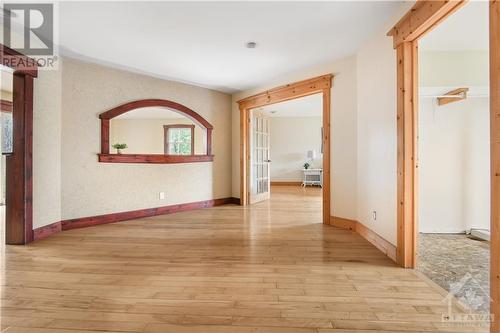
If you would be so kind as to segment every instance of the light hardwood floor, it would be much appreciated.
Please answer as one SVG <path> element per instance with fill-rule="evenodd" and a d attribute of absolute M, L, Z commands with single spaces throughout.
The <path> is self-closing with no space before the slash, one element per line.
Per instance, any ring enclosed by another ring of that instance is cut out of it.
<path fill-rule="evenodd" d="M 261 333 L 434 332 L 476 332 L 480 329 L 449 327 L 441 323 L 441 314 L 447 311 L 440 292 L 411 271 L 398 268 L 373 246 L 356 234 L 321 224 L 320 193 L 318 189 L 307 189 L 281 187 L 273 189 L 272 200 L 251 207 L 227 206 L 68 231 L 27 246 L 8 246 L 2 251 L 1 272 L 1 332 L 13 333 L 142 332 L 148 333 L 183 332 L 210 333 Z"/>

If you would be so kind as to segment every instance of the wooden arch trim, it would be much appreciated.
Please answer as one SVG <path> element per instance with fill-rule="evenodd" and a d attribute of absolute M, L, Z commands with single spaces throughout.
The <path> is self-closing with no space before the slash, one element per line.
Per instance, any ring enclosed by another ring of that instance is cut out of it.
<path fill-rule="evenodd" d="M 206 129 L 213 129 L 213 126 L 200 115 L 191 109 L 183 105 L 169 100 L 157 99 L 144 99 L 123 104 L 105 112 L 99 115 L 99 119 L 111 119 L 135 109 L 149 107 L 163 107 L 171 109 L 180 113 L 188 117 L 199 124 Z"/>
<path fill-rule="evenodd" d="M 196 112 L 189 108 L 183 105 L 173 101 L 161 99 L 144 99 L 125 103 L 100 114 L 101 124 L 101 152 L 99 155 L 99 162 L 116 163 L 156 163 L 160 164 L 179 163 L 210 162 L 213 161 L 212 148 L 212 137 L 213 127 L 209 122 Z M 109 144 L 110 140 L 109 135 L 110 120 L 133 110 L 147 107 L 164 107 L 181 114 L 187 117 L 206 129 L 206 154 L 178 155 L 152 154 L 110 154 L 110 149 Z"/>
<path fill-rule="evenodd" d="M 14 70 L 13 77 L 13 99 L 11 107 L 13 120 L 13 153 L 6 155 L 6 205 L 5 240 L 6 244 L 26 244 L 33 241 L 33 210 L 32 206 L 33 196 L 33 159 L 32 155 L 33 143 L 33 103 L 34 81 L 38 74 L 36 61 L 0 43 L 0 58 L 1 64 Z"/>
<path fill-rule="evenodd" d="M 280 86 L 237 101 L 240 111 L 240 205 L 249 205 L 250 175 L 250 132 L 249 128 L 250 118 L 250 110 L 254 108 L 286 101 L 319 93 L 323 96 L 323 145 L 324 149 L 323 160 L 323 224 L 330 224 L 330 200 L 331 196 L 330 191 L 330 115 L 331 93 L 333 74 L 328 74 Z"/>

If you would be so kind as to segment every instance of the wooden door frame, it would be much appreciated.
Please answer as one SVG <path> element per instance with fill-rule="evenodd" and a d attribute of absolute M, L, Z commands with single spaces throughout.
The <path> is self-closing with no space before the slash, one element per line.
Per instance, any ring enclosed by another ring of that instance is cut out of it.
<path fill-rule="evenodd" d="M 431 1 L 419 0 L 386 35 L 393 37 L 393 43 L 397 53 L 397 188 L 397 263 L 403 267 L 410 268 L 415 267 L 417 224 L 417 180 L 418 156 L 417 152 L 418 120 L 418 40 L 466 3 L 466 1 Z"/>
<path fill-rule="evenodd" d="M 16 245 L 29 243 L 33 241 L 33 212 L 32 208 L 33 192 L 32 170 L 33 124 L 33 102 L 34 80 L 37 76 L 37 66 L 35 61 L 18 52 L 0 44 L 0 60 L 3 65 L 13 69 L 13 152 L 6 157 L 6 216 L 5 220 L 6 238 L 6 244 Z"/>
<path fill-rule="evenodd" d="M 388 36 L 393 36 L 394 47 L 397 51 L 397 147 L 398 154 L 397 179 L 398 189 L 397 198 L 398 202 L 397 223 L 397 263 L 403 267 L 415 268 L 417 224 L 417 180 L 418 156 L 417 152 L 418 114 L 418 40 L 437 25 L 464 5 L 467 1 L 431 1 L 419 0 L 389 32 Z M 491 151 L 490 155 L 491 171 L 491 237 L 490 256 L 491 260 L 490 277 L 490 311 L 493 316 L 490 333 L 500 333 L 500 195 L 500 0 L 489 0 L 490 64 L 490 137 Z"/>
<path fill-rule="evenodd" d="M 295 99 L 319 93 L 322 93 L 323 101 L 323 110 L 322 114 L 323 120 L 323 196 L 323 224 L 329 224 L 330 220 L 330 160 L 331 156 L 330 151 L 330 108 L 331 92 L 333 77 L 332 73 L 320 76 L 274 88 L 246 98 L 237 101 L 240 111 L 240 204 L 244 206 L 249 204 L 250 176 L 248 171 L 250 170 L 249 132 L 250 110 L 255 108 Z"/>

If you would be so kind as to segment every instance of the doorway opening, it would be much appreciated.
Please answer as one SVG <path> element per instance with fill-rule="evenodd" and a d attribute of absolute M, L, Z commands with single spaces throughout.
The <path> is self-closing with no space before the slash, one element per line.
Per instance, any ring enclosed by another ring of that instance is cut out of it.
<path fill-rule="evenodd" d="M 264 171 L 253 178 L 261 184 L 255 184 L 256 191 L 252 200 L 252 155 L 251 151 L 252 137 L 252 110 L 279 103 L 317 94 L 320 94 L 322 98 L 322 130 L 321 145 L 323 152 L 322 170 L 321 171 L 320 180 L 322 184 L 322 215 L 321 219 L 324 224 L 330 224 L 330 105 L 330 99 L 333 75 L 329 74 L 318 77 L 293 83 L 268 90 L 259 94 L 248 97 L 239 101 L 240 115 L 240 204 L 245 205 L 267 198 L 271 190 L 270 181 L 270 162 L 264 162 L 270 159 L 265 155 L 257 156 L 255 162 L 262 163 L 262 169 L 267 169 L 268 173 L 263 177 Z M 314 158 L 314 150 L 309 155 L 309 148 L 307 154 Z M 265 150 L 269 148 L 265 148 L 259 147 L 259 150 Z"/>
<path fill-rule="evenodd" d="M 490 246 L 490 132 L 488 2 L 469 2 L 418 41 L 419 96 L 418 107 L 418 169 L 416 186 L 418 195 L 416 234 L 416 269 L 449 292 L 453 293 L 458 300 L 471 310 L 489 314 L 490 292 L 489 274 Z M 458 31 L 467 26 L 467 33 L 455 39 Z"/>
<path fill-rule="evenodd" d="M 288 201 L 291 205 L 307 203 L 310 208 L 314 206 L 313 212 L 317 212 L 317 218 L 310 217 L 312 222 L 318 220 L 321 224 L 323 176 L 323 134 L 322 113 L 323 103 L 321 94 L 311 95 L 252 109 L 250 111 L 250 191 L 249 202 L 253 204 L 271 199 L 274 202 Z"/>

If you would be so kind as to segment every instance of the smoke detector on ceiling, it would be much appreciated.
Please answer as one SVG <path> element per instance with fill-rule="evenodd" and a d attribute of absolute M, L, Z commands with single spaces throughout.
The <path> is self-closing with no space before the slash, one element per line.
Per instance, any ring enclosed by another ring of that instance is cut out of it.
<path fill-rule="evenodd" d="M 256 42 L 251 41 L 246 43 L 246 48 L 252 49 L 256 48 L 257 44 Z"/>

